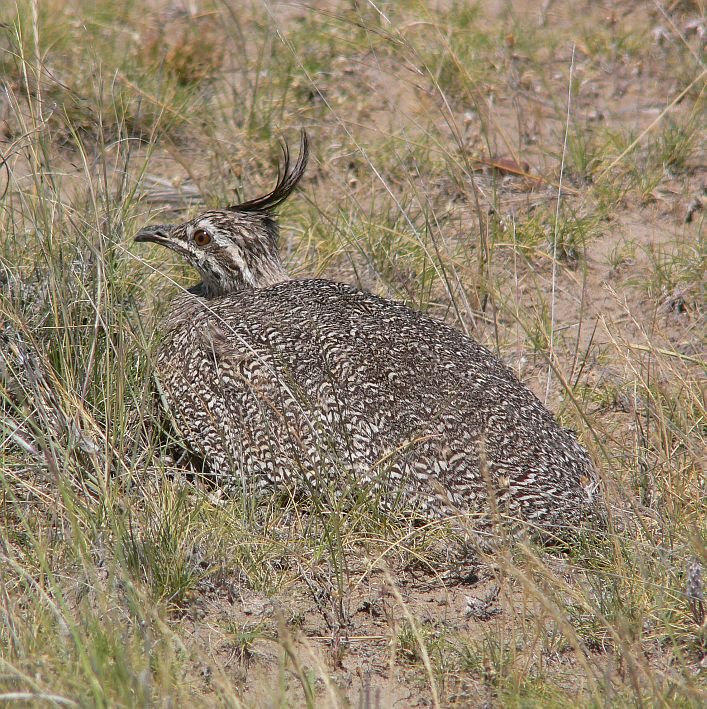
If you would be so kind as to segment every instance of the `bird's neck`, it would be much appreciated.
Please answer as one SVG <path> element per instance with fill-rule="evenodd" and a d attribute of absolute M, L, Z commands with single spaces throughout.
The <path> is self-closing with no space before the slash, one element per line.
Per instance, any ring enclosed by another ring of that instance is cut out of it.
<path fill-rule="evenodd" d="M 210 299 L 245 290 L 267 288 L 281 282 L 291 279 L 278 259 L 269 258 L 258 263 L 242 264 L 242 268 L 215 271 L 207 270 L 202 270 L 202 282 L 188 290 L 195 295 Z"/>

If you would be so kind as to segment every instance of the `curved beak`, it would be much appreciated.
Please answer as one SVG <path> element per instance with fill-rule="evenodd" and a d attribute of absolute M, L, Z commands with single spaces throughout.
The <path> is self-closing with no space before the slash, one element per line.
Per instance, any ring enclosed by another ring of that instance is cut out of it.
<path fill-rule="evenodd" d="M 141 229 L 134 238 L 134 242 L 150 242 L 163 245 L 170 245 L 170 235 L 174 227 L 173 225 L 150 225 Z"/>

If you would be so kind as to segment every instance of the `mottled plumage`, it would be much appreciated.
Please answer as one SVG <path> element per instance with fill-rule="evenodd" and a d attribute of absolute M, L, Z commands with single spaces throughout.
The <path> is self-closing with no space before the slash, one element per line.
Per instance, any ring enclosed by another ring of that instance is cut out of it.
<path fill-rule="evenodd" d="M 550 531 L 575 525 L 598 510 L 597 476 L 585 451 L 501 361 L 473 339 L 428 316 L 349 286 L 324 280 L 289 280 L 277 254 L 277 226 L 268 211 L 287 197 L 305 171 L 308 143 L 304 134 L 299 159 L 291 170 L 285 148 L 285 166 L 275 191 L 238 207 L 210 211 L 183 225 L 148 227 L 136 237 L 138 241 L 156 241 L 181 253 L 201 272 L 202 284 L 177 297 L 164 324 L 156 369 L 168 406 L 189 448 L 206 461 L 209 470 L 221 483 L 264 486 L 290 481 L 317 486 L 354 483 L 375 492 L 391 507 L 401 498 L 436 516 L 470 512 L 484 516 L 492 509 Z"/>

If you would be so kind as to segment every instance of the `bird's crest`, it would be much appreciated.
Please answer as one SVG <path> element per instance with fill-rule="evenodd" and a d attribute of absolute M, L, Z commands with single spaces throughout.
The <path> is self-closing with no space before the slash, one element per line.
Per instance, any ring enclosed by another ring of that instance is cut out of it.
<path fill-rule="evenodd" d="M 286 200 L 295 188 L 302 177 L 306 168 L 309 156 L 309 141 L 306 132 L 302 129 L 299 154 L 295 165 L 290 169 L 290 151 L 286 141 L 281 144 L 285 163 L 278 169 L 278 177 L 276 185 L 272 191 L 264 195 L 226 208 L 231 211 L 243 212 L 270 211 Z"/>

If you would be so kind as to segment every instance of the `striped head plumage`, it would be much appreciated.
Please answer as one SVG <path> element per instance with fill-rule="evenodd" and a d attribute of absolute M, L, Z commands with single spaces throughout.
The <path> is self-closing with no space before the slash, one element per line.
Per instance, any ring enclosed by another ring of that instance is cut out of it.
<path fill-rule="evenodd" d="M 270 286 L 289 278 L 282 265 L 278 251 L 278 224 L 271 214 L 272 210 L 288 198 L 299 182 L 306 168 L 309 154 L 308 136 L 302 130 L 299 157 L 292 167 L 288 146 L 283 143 L 284 163 L 273 191 L 260 197 L 222 209 L 210 210 L 187 222 L 178 225 L 162 224 L 144 227 L 135 237 L 136 242 L 151 242 L 165 246 L 178 253 L 199 272 L 203 282 L 195 289 L 204 297 L 215 297 L 247 288 L 261 288 Z"/>

